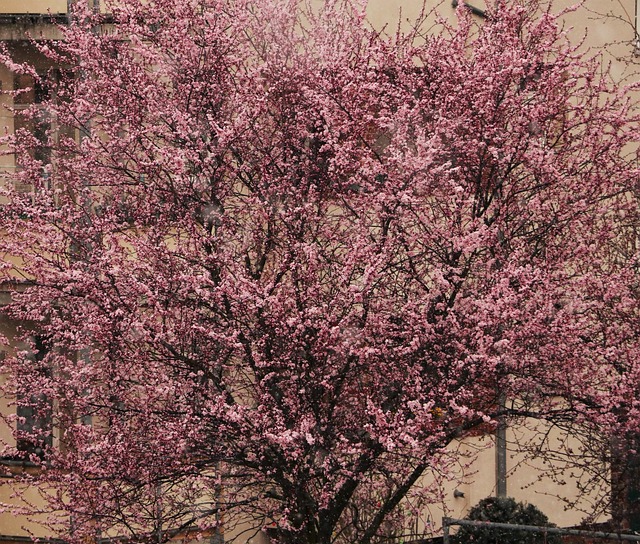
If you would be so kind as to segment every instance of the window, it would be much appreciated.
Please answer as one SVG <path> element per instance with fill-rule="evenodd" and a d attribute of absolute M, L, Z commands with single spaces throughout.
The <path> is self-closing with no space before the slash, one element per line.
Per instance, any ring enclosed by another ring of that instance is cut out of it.
<path fill-rule="evenodd" d="M 35 391 L 28 395 L 19 395 L 17 401 L 16 447 L 19 454 L 19 458 L 27 460 L 34 455 L 41 457 L 46 449 L 51 447 L 53 443 L 53 438 L 51 430 L 52 414 L 51 400 L 42 392 Z M 48 350 L 42 338 L 37 336 L 34 340 L 34 353 L 30 358 L 38 370 L 41 378 L 49 378 L 50 370 L 44 366 L 42 362 Z"/>
<path fill-rule="evenodd" d="M 14 131 L 16 135 L 24 134 L 25 138 L 28 134 L 34 139 L 30 141 L 31 152 L 28 157 L 22 157 L 16 156 L 16 164 L 18 168 L 25 165 L 25 160 L 31 159 L 39 162 L 44 169 L 51 161 L 51 148 L 49 144 L 49 137 L 52 127 L 50 115 L 43 109 L 32 110 L 30 106 L 42 104 L 48 98 L 49 92 L 42 82 L 29 75 L 14 74 L 14 81 L 14 106 L 16 113 L 14 120 Z M 31 192 L 31 185 L 24 184 L 16 187 L 19 192 Z"/>
<path fill-rule="evenodd" d="M 19 175 L 13 185 L 18 193 L 31 193 L 34 189 L 32 182 L 39 169 L 43 188 L 49 189 L 49 179 L 52 165 L 55 161 L 54 156 L 54 148 L 64 139 L 75 139 L 75 129 L 68 126 L 61 126 L 55 116 L 47 109 L 46 104 L 52 98 L 59 99 L 56 90 L 62 76 L 66 74 L 56 69 L 51 69 L 40 77 L 35 77 L 30 74 L 14 74 L 13 84 L 14 96 L 13 100 L 14 112 L 14 133 L 17 139 L 28 148 L 30 152 L 15 155 L 16 172 L 27 169 L 31 170 L 31 176 L 21 180 Z"/>

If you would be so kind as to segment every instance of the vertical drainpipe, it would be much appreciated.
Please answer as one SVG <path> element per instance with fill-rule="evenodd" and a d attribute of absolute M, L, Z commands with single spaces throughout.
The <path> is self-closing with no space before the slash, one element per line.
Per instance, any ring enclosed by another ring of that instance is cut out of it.
<path fill-rule="evenodd" d="M 638 26 L 638 0 L 635 0 L 634 11 L 634 22 L 633 26 L 634 32 L 634 53 L 636 56 L 640 55 L 640 36 Z"/>
<path fill-rule="evenodd" d="M 496 455 L 495 462 L 495 493 L 496 497 L 507 497 L 507 454 L 506 431 L 506 423 L 504 417 L 504 411 L 506 403 L 506 399 L 504 394 L 500 393 L 498 398 L 499 406 L 499 410 L 498 421 L 496 429 L 495 446 Z"/>

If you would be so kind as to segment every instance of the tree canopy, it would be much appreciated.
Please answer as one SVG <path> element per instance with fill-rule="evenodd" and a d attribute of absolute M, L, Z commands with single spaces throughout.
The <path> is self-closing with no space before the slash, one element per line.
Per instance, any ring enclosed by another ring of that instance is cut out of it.
<path fill-rule="evenodd" d="M 533 1 L 496 2 L 479 24 L 460 6 L 456 23 L 439 22 L 439 31 L 427 32 L 427 16 L 404 35 L 372 30 L 361 2 L 327 0 L 319 7 L 295 0 L 118 0 L 107 17 L 78 4 L 60 42 L 31 44 L 52 69 L 45 71 L 4 54 L 5 64 L 48 91 L 41 102 L 14 113 L 27 119 L 52 119 L 44 139 L 26 128 L 2 139 L 20 166 L 9 178 L 0 219 L 4 284 L 16 286 L 6 314 L 23 325 L 23 340 L 32 346 L 6 358 L 7 395 L 50 415 L 55 447 L 46 447 L 41 428 L 31 437 L 44 453 L 21 453 L 44 467 L 37 477 L 61 492 L 48 495 L 63 531 L 73 517 L 69 540 L 102 533 L 157 541 L 181 530 L 208 530 L 242 520 L 256 531 L 266 526 L 277 543 L 377 543 L 437 496 L 428 474 L 452 474 L 448 445 L 472 432 L 489 432 L 499 419 L 531 418 L 619 435 L 637 431 L 639 363 L 637 344 L 637 121 L 630 90 L 613 85 L 596 60 L 584 57 L 567 39 L 559 17 Z M 33 191 L 13 191 L 15 181 Z M 22 455 L 8 444 L 6 455 Z"/>

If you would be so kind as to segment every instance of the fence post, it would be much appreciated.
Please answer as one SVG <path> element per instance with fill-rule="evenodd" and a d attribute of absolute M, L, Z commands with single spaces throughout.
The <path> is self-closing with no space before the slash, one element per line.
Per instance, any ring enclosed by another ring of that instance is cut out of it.
<path fill-rule="evenodd" d="M 443 517 L 443 544 L 449 544 L 449 531 L 450 523 L 449 525 L 450 518 L 446 517 Z"/>

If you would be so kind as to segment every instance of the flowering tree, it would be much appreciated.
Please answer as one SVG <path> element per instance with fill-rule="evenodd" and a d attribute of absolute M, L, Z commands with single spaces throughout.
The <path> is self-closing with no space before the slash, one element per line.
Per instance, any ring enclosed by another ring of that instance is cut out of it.
<path fill-rule="evenodd" d="M 630 144 L 638 134 L 626 90 L 616 88 L 564 38 L 558 18 L 531 1 L 499 2 L 480 26 L 460 7 L 456 24 L 426 37 L 419 23 L 406 35 L 387 36 L 368 27 L 362 4 L 328 0 L 317 10 L 295 0 L 120 0 L 107 17 L 78 7 L 60 42 L 33 44 L 54 69 L 45 74 L 4 54 L 7 65 L 49 91 L 42 103 L 15 114 L 34 121 L 45 107 L 52 122 L 45 143 L 33 131 L 19 130 L 4 141 L 19 162 L 18 182 L 35 188 L 29 194 L 10 191 L 2 217 L 5 280 L 16 284 L 8 314 L 23 324 L 26 348 L 5 360 L 11 397 L 51 420 L 51 428 L 16 431 L 38 448 L 4 451 L 42 464 L 53 510 L 72 517 L 71 539 L 96 533 L 160 540 L 194 529 L 207 530 L 241 520 L 254 531 L 267 526 L 275 542 L 376 542 L 434 495 L 422 476 L 432 471 L 446 475 L 451 460 L 445 447 L 471 432 L 490 431 L 499 417 L 526 417 L 561 423 L 609 422 L 625 428 L 618 398 L 635 407 L 638 369 L 633 336 L 621 333 L 636 313 L 633 293 L 616 290 L 634 275 L 631 229 L 635 222 L 632 192 L 638 173 Z M 56 434 L 55 447 L 47 447 L 47 433 Z M 625 311 L 611 297 L 624 298 Z"/>

